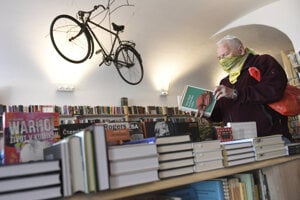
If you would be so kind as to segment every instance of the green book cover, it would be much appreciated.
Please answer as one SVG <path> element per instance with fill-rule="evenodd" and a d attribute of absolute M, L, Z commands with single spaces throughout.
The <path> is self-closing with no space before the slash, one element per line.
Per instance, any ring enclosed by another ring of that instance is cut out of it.
<path fill-rule="evenodd" d="M 184 111 L 189 111 L 196 112 L 200 109 L 204 109 L 204 116 L 209 117 L 211 114 L 215 105 L 216 101 L 212 91 L 207 89 L 202 88 L 189 85 L 186 85 L 184 89 L 181 99 L 180 103 L 179 108 Z"/>

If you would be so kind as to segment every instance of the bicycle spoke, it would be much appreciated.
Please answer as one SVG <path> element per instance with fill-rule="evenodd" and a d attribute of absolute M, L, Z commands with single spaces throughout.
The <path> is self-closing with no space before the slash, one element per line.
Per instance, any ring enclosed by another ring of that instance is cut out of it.
<path fill-rule="evenodd" d="M 121 48 L 120 48 L 118 52 L 116 54 L 115 64 L 118 71 L 123 80 L 130 84 L 134 84 L 133 85 L 137 84 L 142 80 L 143 76 L 143 69 L 141 61 L 139 55 L 133 47 L 129 46 L 125 46 Z"/>
<path fill-rule="evenodd" d="M 52 42 L 55 48 L 60 55 L 67 60 L 71 62 L 78 63 L 82 62 L 88 58 L 90 50 L 90 44 L 89 39 L 86 32 L 81 28 L 81 24 L 77 20 L 70 16 L 66 15 L 61 15 L 54 19 L 51 25 L 50 32 Z"/>

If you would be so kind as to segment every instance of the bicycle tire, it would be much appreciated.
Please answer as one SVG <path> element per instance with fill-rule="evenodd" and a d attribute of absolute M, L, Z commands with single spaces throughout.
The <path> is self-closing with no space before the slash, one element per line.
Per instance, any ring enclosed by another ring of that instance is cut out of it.
<path fill-rule="evenodd" d="M 83 25 L 77 20 L 71 16 L 67 15 L 58 15 L 52 22 L 50 28 L 50 35 L 52 43 L 55 49 L 59 54 L 61 56 L 68 61 L 74 63 L 82 63 L 90 56 L 92 43 L 91 37 L 87 29 L 84 29 Z M 70 39 L 75 36 L 77 38 Z"/>
<path fill-rule="evenodd" d="M 129 84 L 133 85 L 137 85 L 138 84 L 142 81 L 144 74 L 144 73 L 141 56 L 140 55 L 136 50 L 135 48 L 129 45 L 121 45 L 116 51 L 114 62 L 115 66 L 116 67 L 119 74 L 123 80 Z"/>

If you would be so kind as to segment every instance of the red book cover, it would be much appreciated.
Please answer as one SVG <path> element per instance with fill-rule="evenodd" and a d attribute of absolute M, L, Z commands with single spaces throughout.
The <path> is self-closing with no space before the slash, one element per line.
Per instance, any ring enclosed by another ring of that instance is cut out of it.
<path fill-rule="evenodd" d="M 221 141 L 222 142 L 229 141 L 233 140 L 232 128 L 230 127 L 216 127 L 217 137 L 217 139 Z"/>
<path fill-rule="evenodd" d="M 9 112 L 3 114 L 4 145 L 4 164 L 5 164 L 34 161 L 35 160 L 43 160 L 43 149 L 58 141 L 61 137 L 56 129 L 59 124 L 59 113 L 26 112 Z"/>

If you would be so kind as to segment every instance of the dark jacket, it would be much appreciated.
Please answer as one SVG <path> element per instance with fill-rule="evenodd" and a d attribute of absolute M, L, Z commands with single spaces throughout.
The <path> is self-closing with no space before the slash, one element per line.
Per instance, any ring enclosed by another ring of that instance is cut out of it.
<path fill-rule="evenodd" d="M 228 76 L 221 80 L 220 84 L 222 84 L 228 87 L 237 89 L 238 94 L 238 98 L 235 100 L 224 98 L 218 100 L 211 116 L 210 120 L 217 122 L 223 121 L 226 125 L 227 122 L 240 122 L 255 121 L 257 125 L 257 132 L 258 136 L 266 136 L 274 134 L 281 134 L 290 139 L 287 122 L 287 117 L 281 115 L 275 111 L 274 111 L 266 104 L 279 100 L 283 95 L 287 82 L 287 78 L 284 70 L 278 62 L 274 58 L 269 55 L 254 55 L 250 54 L 247 59 L 243 67 L 242 71 L 235 84 L 230 84 Z M 251 76 L 248 71 L 248 67 L 255 67 L 260 70 L 261 78 L 260 82 Z"/>

